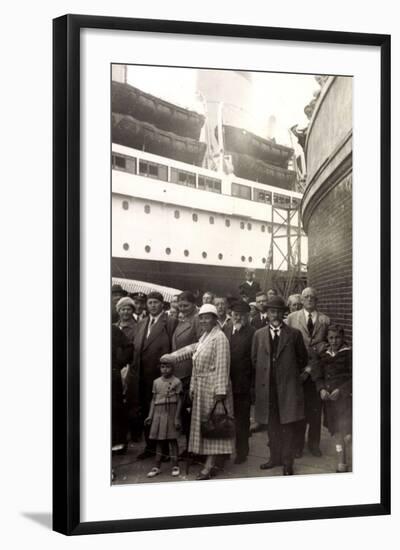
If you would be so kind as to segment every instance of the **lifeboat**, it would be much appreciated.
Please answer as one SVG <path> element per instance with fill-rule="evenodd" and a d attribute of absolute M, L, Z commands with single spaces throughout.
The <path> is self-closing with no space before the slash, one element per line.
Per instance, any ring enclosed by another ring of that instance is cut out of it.
<path fill-rule="evenodd" d="M 230 155 L 232 159 L 233 170 L 235 175 L 242 178 L 289 190 L 294 190 L 296 179 L 296 173 L 293 171 L 266 163 L 251 156 L 246 154 L 232 153 L 231 151 Z"/>
<path fill-rule="evenodd" d="M 224 148 L 227 153 L 233 152 L 234 153 L 245 154 L 264 162 L 285 168 L 288 168 L 288 163 L 293 154 L 293 149 L 276 143 L 270 140 L 265 139 L 243 129 L 228 125 L 223 125 L 224 143 Z"/>
<path fill-rule="evenodd" d="M 179 136 L 171 132 L 163 131 L 151 124 L 144 122 L 138 120 L 129 115 L 117 113 L 112 113 L 112 138 L 113 142 L 126 146 L 187 163 L 201 166 L 203 161 L 206 149 L 206 144 L 190 138 Z"/>
<path fill-rule="evenodd" d="M 205 117 L 198 113 L 188 110 L 146 93 L 130 85 L 114 81 L 112 83 L 112 111 L 130 116 L 143 122 L 147 122 L 163 130 L 174 133 L 183 137 L 199 140 L 201 130 L 204 124 Z"/>

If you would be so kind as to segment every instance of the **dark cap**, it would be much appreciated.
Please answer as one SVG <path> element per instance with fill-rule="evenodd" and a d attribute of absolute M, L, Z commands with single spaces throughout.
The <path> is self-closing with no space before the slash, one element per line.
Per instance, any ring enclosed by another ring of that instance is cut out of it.
<path fill-rule="evenodd" d="M 130 296 L 132 299 L 143 300 L 141 301 L 146 301 L 146 294 L 142 292 L 133 292 L 135 293 L 131 293 Z"/>
<path fill-rule="evenodd" d="M 287 309 L 285 302 L 281 296 L 274 296 L 267 302 L 266 307 L 269 308 L 281 309 L 283 310 Z"/>
<path fill-rule="evenodd" d="M 156 291 L 151 291 L 147 296 L 147 300 L 151 299 L 155 299 L 163 303 L 164 301 L 164 299 L 161 293 Z"/>
<path fill-rule="evenodd" d="M 238 301 L 238 302 L 233 303 L 231 308 L 232 310 L 232 312 L 234 312 L 242 314 L 249 313 L 250 311 L 250 307 L 246 302 L 242 301 Z"/>
<path fill-rule="evenodd" d="M 113 294 L 117 294 L 118 293 L 122 295 L 122 296 L 126 296 L 127 295 L 127 291 L 122 288 L 121 285 L 117 284 L 113 284 L 115 285 L 112 285 L 111 293 Z"/>

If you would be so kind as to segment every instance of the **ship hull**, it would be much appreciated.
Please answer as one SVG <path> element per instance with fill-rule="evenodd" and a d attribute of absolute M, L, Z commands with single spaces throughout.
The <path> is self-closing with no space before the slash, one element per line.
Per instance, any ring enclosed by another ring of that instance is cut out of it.
<path fill-rule="evenodd" d="M 234 296 L 239 296 L 238 286 L 244 279 L 244 268 L 209 265 L 201 265 L 192 263 L 170 262 L 153 260 L 118 258 L 112 257 L 112 276 L 144 281 L 156 284 L 187 290 L 201 294 L 208 290 L 225 295 L 230 294 Z M 256 278 L 261 282 L 265 274 L 265 270 L 256 270 Z"/>
<path fill-rule="evenodd" d="M 147 282 L 183 290 L 190 290 L 199 297 L 207 290 L 226 296 L 239 297 L 239 285 L 244 279 L 244 269 L 232 266 L 201 265 L 192 263 L 171 262 L 113 257 L 112 262 L 112 277 L 119 277 Z M 265 289 L 269 286 L 279 286 L 277 279 L 284 282 L 287 272 L 270 271 L 267 278 L 267 271 L 263 269 L 256 269 L 255 274 L 260 286 Z M 297 281 L 292 281 L 295 287 L 298 283 L 302 289 L 305 284 L 305 276 Z"/>

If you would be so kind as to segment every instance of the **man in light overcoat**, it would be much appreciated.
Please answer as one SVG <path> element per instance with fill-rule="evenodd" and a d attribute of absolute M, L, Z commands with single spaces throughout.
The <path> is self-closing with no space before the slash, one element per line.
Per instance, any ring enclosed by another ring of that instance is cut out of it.
<path fill-rule="evenodd" d="M 299 425 L 296 437 L 296 456 L 299 457 L 302 455 L 305 442 L 305 434 L 307 425 L 309 425 L 308 438 L 308 446 L 312 455 L 318 457 L 322 454 L 320 450 L 321 422 L 321 418 L 322 406 L 320 397 L 316 388 L 315 381 L 317 374 L 317 360 L 318 356 L 327 345 L 327 333 L 330 322 L 329 317 L 317 310 L 317 294 L 314 288 L 309 287 L 304 289 L 301 296 L 303 305 L 303 309 L 289 314 L 287 321 L 288 326 L 296 329 L 300 331 L 302 335 L 304 343 L 308 351 L 309 361 L 302 374 L 304 386 L 305 404 L 305 420 Z"/>

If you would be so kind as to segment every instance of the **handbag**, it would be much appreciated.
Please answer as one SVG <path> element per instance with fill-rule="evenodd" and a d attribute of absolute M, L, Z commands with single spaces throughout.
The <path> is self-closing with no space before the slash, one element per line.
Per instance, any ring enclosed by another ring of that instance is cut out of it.
<path fill-rule="evenodd" d="M 234 417 L 229 415 L 224 401 L 222 401 L 224 409 L 224 413 L 216 413 L 215 411 L 218 401 L 217 401 L 211 411 L 207 420 L 201 422 L 201 433 L 204 438 L 211 439 L 230 439 L 234 437 L 235 433 L 235 424 Z"/>

